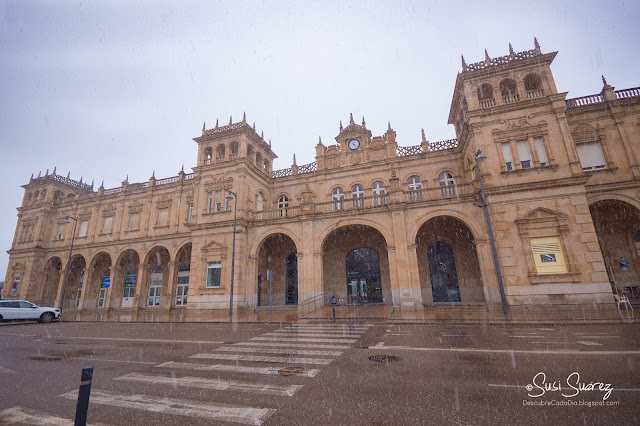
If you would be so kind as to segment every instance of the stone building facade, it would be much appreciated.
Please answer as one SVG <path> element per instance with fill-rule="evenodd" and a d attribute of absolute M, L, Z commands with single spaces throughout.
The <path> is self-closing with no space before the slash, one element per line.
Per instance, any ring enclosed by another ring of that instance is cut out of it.
<path fill-rule="evenodd" d="M 284 169 L 273 171 L 274 150 L 246 120 L 203 130 L 194 140 L 198 145 L 198 159 L 192 173 L 140 183 L 123 182 L 120 188 L 94 190 L 93 186 L 53 173 L 31 178 L 25 185 L 2 298 L 22 298 L 46 305 L 59 304 L 68 260 L 69 275 L 64 298 L 65 310 L 205 310 L 229 308 L 232 258 L 234 262 L 234 305 L 240 309 L 266 305 L 270 283 L 273 303 L 306 309 L 309 301 L 335 296 L 351 303 L 388 303 L 399 309 L 419 309 L 443 303 L 499 306 L 501 301 L 488 231 L 481 203 L 478 173 L 482 174 L 507 300 L 512 309 L 532 309 L 550 306 L 604 308 L 613 304 L 612 282 L 620 290 L 639 285 L 640 270 L 640 89 L 616 90 L 605 82 L 600 94 L 570 100 L 556 88 L 550 65 L 558 52 L 542 53 L 536 40 L 532 50 L 502 56 L 467 65 L 464 59 L 456 81 L 448 120 L 456 129 L 456 139 L 430 143 L 424 133 L 403 147 L 390 124 L 383 135 L 373 136 L 364 119 L 341 124 L 334 144 L 316 143 L 316 162 Z M 479 150 L 488 158 L 477 166 L 476 157 Z M 75 237 L 72 256 L 68 259 L 71 239 Z"/>

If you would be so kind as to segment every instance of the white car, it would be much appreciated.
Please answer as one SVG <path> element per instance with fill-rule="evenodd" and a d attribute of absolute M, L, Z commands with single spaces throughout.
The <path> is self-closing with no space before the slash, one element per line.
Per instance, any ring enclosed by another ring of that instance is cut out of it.
<path fill-rule="evenodd" d="M 0 321 L 5 320 L 37 320 L 40 322 L 47 323 L 59 318 L 60 314 L 60 310 L 52 307 L 40 307 L 30 302 L 22 300 L 0 300 Z"/>

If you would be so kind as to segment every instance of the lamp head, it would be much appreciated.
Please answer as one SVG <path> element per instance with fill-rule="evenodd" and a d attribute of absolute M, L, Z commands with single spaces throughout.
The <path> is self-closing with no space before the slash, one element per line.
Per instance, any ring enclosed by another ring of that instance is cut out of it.
<path fill-rule="evenodd" d="M 64 225 L 65 224 L 71 223 L 70 222 L 68 216 L 63 220 Z"/>
<path fill-rule="evenodd" d="M 231 192 L 232 191 L 227 191 L 227 194 L 225 195 L 225 199 L 230 200 L 234 199 L 233 198 L 233 196 Z"/>
<path fill-rule="evenodd" d="M 482 153 L 480 149 L 478 149 L 478 150 L 476 153 L 476 158 L 475 156 L 476 161 L 481 162 L 487 159 L 488 158 L 484 155 Z"/>
<path fill-rule="evenodd" d="M 482 208 L 486 205 L 476 202 L 473 203 L 474 206 L 480 208 Z"/>

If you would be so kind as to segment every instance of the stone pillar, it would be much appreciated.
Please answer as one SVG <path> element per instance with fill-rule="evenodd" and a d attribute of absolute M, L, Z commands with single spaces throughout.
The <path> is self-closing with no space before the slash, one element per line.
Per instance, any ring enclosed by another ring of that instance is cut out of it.
<path fill-rule="evenodd" d="M 136 280 L 135 294 L 134 298 L 133 307 L 134 310 L 137 310 L 142 307 L 145 307 L 146 305 L 147 294 L 151 267 L 147 264 L 141 263 L 137 265 L 138 272 Z"/>
<path fill-rule="evenodd" d="M 501 303 L 501 299 L 497 282 L 496 270 L 495 270 L 490 243 L 486 240 L 476 240 L 474 241 L 477 253 L 484 293 L 486 302 L 489 304 Z M 505 284 L 505 293 L 506 291 L 506 277 L 503 276 L 503 281 Z"/>
<path fill-rule="evenodd" d="M 64 263 L 62 269 L 60 273 L 59 282 L 56 295 L 55 302 L 53 307 L 59 308 L 61 305 L 61 303 L 64 304 L 64 301 L 61 301 L 63 287 L 64 285 L 65 270 L 66 266 Z"/>
<path fill-rule="evenodd" d="M 177 282 L 177 272 L 178 266 L 176 261 L 169 261 L 166 266 L 166 271 L 163 275 L 163 283 L 161 293 L 161 300 L 160 307 L 165 310 L 171 310 L 174 304 L 173 303 L 175 295 Z"/>
<path fill-rule="evenodd" d="M 404 217 L 404 211 L 398 210 L 392 212 L 393 242 L 387 242 L 388 247 L 395 247 L 388 249 L 389 255 L 389 264 L 393 298 L 393 305 L 402 309 L 415 309 L 416 306 L 422 307 L 422 300 L 419 283 L 415 287 L 415 283 L 412 279 L 406 237 L 407 232 Z M 417 257 L 416 259 L 416 271 L 417 269 Z"/>
<path fill-rule="evenodd" d="M 415 303 L 415 308 L 418 309 L 425 305 L 422 299 L 422 290 L 420 281 L 419 272 L 417 253 L 417 244 L 414 243 L 407 246 L 408 262 L 408 271 L 410 276 L 409 280 L 410 286 L 414 292 L 420 295 L 420 305 L 417 299 Z"/>
<path fill-rule="evenodd" d="M 89 290 L 87 289 L 91 286 L 91 282 L 93 275 L 93 268 L 85 267 L 85 275 L 82 289 L 81 293 L 80 302 L 78 306 L 79 311 L 86 309 L 86 300 Z"/>

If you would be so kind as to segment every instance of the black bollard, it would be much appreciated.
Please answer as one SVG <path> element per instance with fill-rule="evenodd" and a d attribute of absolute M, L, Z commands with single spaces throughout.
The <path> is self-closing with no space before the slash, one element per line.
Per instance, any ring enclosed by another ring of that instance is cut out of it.
<path fill-rule="evenodd" d="M 335 294 L 334 294 L 331 299 L 332 307 L 333 319 L 333 323 L 337 322 L 336 321 L 335 310 L 336 302 L 336 298 Z"/>
<path fill-rule="evenodd" d="M 89 402 L 93 371 L 93 367 L 83 367 L 81 375 L 81 383 L 79 389 L 75 419 L 75 426 L 86 426 L 88 406 Z"/>

